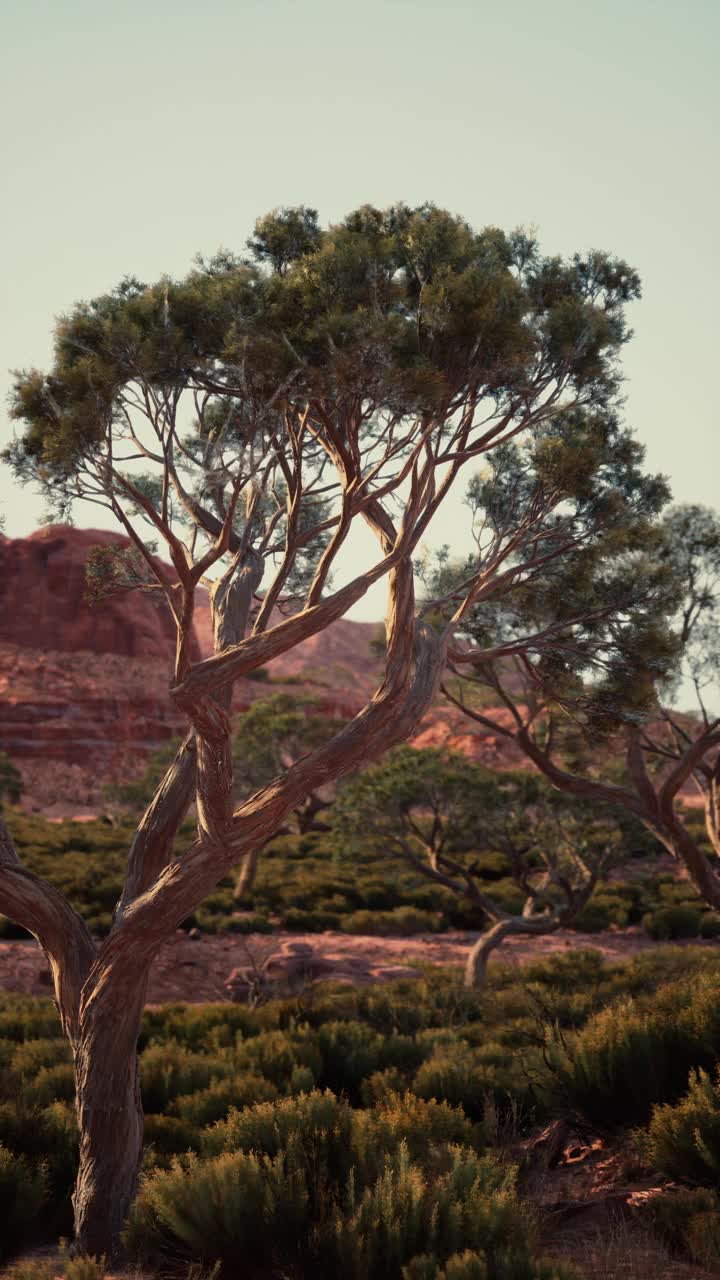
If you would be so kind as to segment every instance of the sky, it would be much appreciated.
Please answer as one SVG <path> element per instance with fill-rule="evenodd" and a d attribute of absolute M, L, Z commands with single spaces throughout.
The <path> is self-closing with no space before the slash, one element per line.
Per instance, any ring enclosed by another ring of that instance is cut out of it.
<path fill-rule="evenodd" d="M 183 0 L 5 0 L 0 6 L 0 143 L 4 178 L 0 334 L 0 446 L 13 436 L 4 406 L 13 368 L 48 366 L 54 319 L 80 300 L 105 292 L 128 273 L 147 281 L 186 274 L 196 253 L 210 254 L 222 246 L 241 252 L 256 218 L 276 206 L 306 204 L 318 209 L 323 224 L 339 220 L 358 205 L 432 201 L 480 227 L 532 226 L 547 254 L 602 248 L 624 257 L 641 273 L 644 297 L 628 311 L 635 336 L 624 353 L 626 418 L 647 449 L 647 466 L 669 477 L 676 501 L 715 504 L 720 452 L 715 388 L 718 363 L 719 94 L 720 8 L 716 0 L 605 0 L 603 5 L 577 0 L 371 0 L 205 0 L 203 6 Z M 7 536 L 23 537 L 38 527 L 44 506 L 31 489 L 16 489 L 10 471 L 0 466 L 0 506 Z M 385 609 L 379 585 L 348 616 L 375 620 Z M 76 508 L 79 526 L 117 527 L 98 507 Z M 454 540 L 460 496 L 436 528 L 436 542 Z M 357 571 L 369 546 L 359 539 L 349 551 Z"/>

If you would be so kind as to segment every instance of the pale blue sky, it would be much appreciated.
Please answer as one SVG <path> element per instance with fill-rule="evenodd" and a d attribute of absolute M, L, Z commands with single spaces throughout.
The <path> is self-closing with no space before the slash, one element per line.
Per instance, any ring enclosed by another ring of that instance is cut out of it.
<path fill-rule="evenodd" d="M 338 219 L 361 203 L 434 200 L 480 226 L 534 224 L 548 253 L 600 247 L 625 256 L 641 273 L 645 296 L 629 313 L 636 335 L 625 354 L 627 417 L 648 449 L 648 464 L 670 476 L 677 499 L 715 504 L 719 457 L 716 394 L 718 359 L 717 291 L 719 6 L 715 0 L 516 1 L 426 0 L 305 0 L 170 2 L 166 0 L 4 0 L 0 59 L 3 195 L 3 302 L 0 326 L 0 377 L 4 394 L 12 367 L 47 364 L 53 318 L 78 300 L 105 291 L 128 272 L 147 280 L 186 273 L 195 252 L 242 247 L 256 217 L 276 205 L 305 203 L 318 208 L 323 223 Z M 27 490 L 13 494 L 9 472 L 0 470 L 0 502 L 9 535 L 22 536 L 37 526 L 41 506 Z M 377 618 L 384 606 L 375 592 L 352 615 Z M 78 524 L 101 524 L 99 509 L 77 510 Z M 451 539 L 456 510 L 438 530 L 439 540 Z M 0 440 L 8 439 L 11 426 L 2 414 Z"/>

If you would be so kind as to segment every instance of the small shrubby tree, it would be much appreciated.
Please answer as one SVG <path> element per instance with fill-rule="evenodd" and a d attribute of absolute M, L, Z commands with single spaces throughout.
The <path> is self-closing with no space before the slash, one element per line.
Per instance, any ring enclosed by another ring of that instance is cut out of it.
<path fill-rule="evenodd" d="M 147 285 L 129 276 L 112 292 L 81 304 L 57 322 L 52 368 L 17 374 L 12 411 L 20 432 L 6 453 L 18 479 L 39 484 L 55 517 L 67 518 L 78 498 L 110 510 L 131 544 L 98 572 L 113 589 L 152 589 L 172 612 L 178 636 L 169 693 L 189 724 L 186 736 L 137 827 L 110 935 L 98 945 L 62 894 L 24 868 L 6 826 L 0 826 L 0 910 L 35 935 L 49 957 L 58 1009 L 74 1052 L 81 1162 L 74 1196 L 76 1241 L 84 1251 L 114 1253 L 135 1190 L 143 1133 L 136 1046 L 149 973 L 163 943 L 234 865 L 262 846 L 310 795 L 407 738 L 434 697 L 450 638 L 472 607 L 527 583 L 536 590 L 545 573 L 581 548 L 611 539 L 617 548 L 643 537 L 648 514 L 659 505 L 661 486 L 640 476 L 640 453 L 618 421 L 618 355 L 628 337 L 623 307 L 639 293 L 638 277 L 626 264 L 604 254 L 545 259 L 527 234 L 480 231 L 432 205 L 382 211 L 365 206 L 325 231 L 312 210 L 280 210 L 257 223 L 247 260 L 226 252 L 198 263 L 186 278 Z M 233 684 L 343 616 L 380 580 L 387 582 L 386 657 L 377 691 L 349 724 L 235 807 L 230 709 Z M 500 466 L 486 479 L 509 514 L 500 536 L 467 575 L 452 614 L 437 628 L 419 616 L 414 585 L 418 549 L 461 472 L 520 448 L 542 471 L 542 489 L 529 506 L 515 506 Z M 360 572 L 332 585 L 349 533 L 359 521 L 369 529 L 378 550 Z M 210 590 L 215 652 L 203 661 L 192 661 L 193 609 L 199 584 Z M 181 857 L 174 852 L 176 833 L 194 799 L 197 815 L 195 841 Z M 168 571 L 154 553 L 158 543 L 172 564 Z"/>
<path fill-rule="evenodd" d="M 333 811 L 333 824 L 348 854 L 355 842 L 390 856 L 400 856 L 431 882 L 469 901 L 491 924 L 469 951 L 465 971 L 466 986 L 483 984 L 490 955 L 507 936 L 548 934 L 570 924 L 589 901 L 598 879 L 618 854 L 619 834 L 609 823 L 589 822 L 587 811 L 553 796 L 548 786 L 532 774 L 495 774 L 463 756 L 438 750 L 400 746 L 343 787 Z M 507 856 L 513 878 L 524 899 L 521 913 L 506 911 L 484 879 L 481 854 L 499 850 Z"/>
<path fill-rule="evenodd" d="M 649 532 L 645 548 L 629 553 L 610 544 L 593 556 L 571 557 L 536 590 L 520 588 L 496 606 L 471 610 L 465 620 L 462 644 L 449 650 L 449 669 L 443 687 L 446 697 L 471 720 L 514 742 L 557 789 L 603 807 L 612 805 L 639 820 L 674 857 L 710 907 L 720 909 L 720 875 L 687 822 L 682 807 L 682 788 L 693 783 L 703 802 L 707 838 L 715 855 L 720 854 L 720 719 L 708 709 L 718 694 L 719 658 L 716 629 L 720 604 L 720 521 L 707 508 L 675 506 Z M 468 568 L 440 557 L 427 572 L 428 593 L 452 598 Z M 668 704 L 684 682 L 695 690 L 697 709 L 693 715 L 675 713 Z M 511 713 L 502 721 L 486 714 L 489 702 Z M 470 494 L 471 506 L 479 499 L 476 486 Z"/>

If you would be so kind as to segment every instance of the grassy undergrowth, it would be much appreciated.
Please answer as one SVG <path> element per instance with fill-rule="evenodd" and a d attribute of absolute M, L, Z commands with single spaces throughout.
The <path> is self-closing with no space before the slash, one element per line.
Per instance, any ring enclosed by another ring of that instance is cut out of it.
<path fill-rule="evenodd" d="M 715 1011 L 720 959 L 713 951 L 661 947 L 623 966 L 605 965 L 596 951 L 574 952 L 514 969 L 497 968 L 483 993 L 467 992 L 442 970 L 416 982 L 361 989 L 330 985 L 252 1009 L 240 1005 L 170 1006 L 145 1011 L 140 1047 L 147 1146 L 140 1194 L 127 1232 L 132 1257 L 153 1267 L 220 1264 L 224 1276 L 298 1278 L 346 1274 L 352 1280 L 473 1280 L 538 1280 L 566 1274 L 541 1261 L 537 1219 L 523 1198 L 521 1145 L 538 1125 L 559 1116 L 598 1131 L 630 1134 L 648 1169 L 710 1188 L 717 1185 L 720 1150 L 720 1088 L 712 1071 L 720 1053 L 720 1016 Z M 0 999 L 0 1261 L 27 1243 L 70 1233 L 70 1192 L 77 1163 L 72 1064 L 51 1001 L 6 995 Z M 711 1191 L 689 1203 L 687 1222 L 671 1228 L 685 1252 L 709 1247 L 698 1216 L 718 1210 Z"/>
<path fill-rule="evenodd" d="M 207 932 L 288 930 L 314 932 L 338 928 L 353 934 L 408 935 L 448 929 L 481 929 L 486 923 L 482 911 L 394 859 L 385 858 L 370 850 L 354 850 L 352 860 L 345 860 L 332 833 L 277 836 L 263 852 L 253 893 L 243 905 L 250 915 L 233 916 L 232 880 L 223 880 L 185 924 Z M 110 927 L 112 910 L 120 894 L 127 852 L 135 829 L 128 822 L 112 826 L 100 820 L 87 823 L 54 823 L 9 807 L 6 817 L 25 865 L 63 891 L 94 933 L 102 937 Z M 720 916 L 706 911 L 689 883 L 656 871 L 657 850 L 651 839 L 642 837 L 628 852 L 629 877 L 602 884 L 574 924 L 578 930 L 590 932 L 644 922 L 649 933 L 659 941 L 678 937 L 715 936 L 720 930 Z M 498 850 L 468 856 L 483 870 L 483 887 L 501 907 L 513 912 L 521 909 L 524 897 L 513 880 L 508 856 Z M 0 939 L 27 936 L 24 931 L 0 916 Z M 179 852 L 192 841 L 192 823 L 185 823 L 178 842 Z"/>

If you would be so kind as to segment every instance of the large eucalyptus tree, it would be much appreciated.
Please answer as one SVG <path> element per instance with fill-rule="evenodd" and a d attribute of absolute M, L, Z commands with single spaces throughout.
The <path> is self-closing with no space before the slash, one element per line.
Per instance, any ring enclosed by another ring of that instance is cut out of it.
<path fill-rule="evenodd" d="M 662 496 L 638 471 L 638 453 L 617 419 L 618 355 L 628 335 L 622 311 L 640 290 L 635 272 L 606 254 L 546 259 L 527 236 L 488 229 L 477 233 L 459 218 L 430 206 L 358 209 L 339 225 L 322 230 L 312 209 L 281 210 L 258 222 L 247 261 L 226 253 L 198 263 L 186 278 L 147 285 L 129 278 L 109 294 L 79 305 L 57 323 L 52 368 L 17 375 L 13 411 L 20 432 L 6 453 L 19 479 L 41 484 L 54 513 L 66 516 L 77 498 L 111 510 L 133 549 L 94 566 L 112 587 L 139 585 L 159 591 L 176 620 L 177 642 L 169 692 L 187 717 L 188 733 L 137 828 L 111 933 L 98 944 L 62 895 L 23 867 L 6 826 L 0 829 L 0 910 L 33 932 L 49 957 L 59 1014 L 74 1051 L 81 1147 L 74 1202 L 76 1242 L 87 1251 L 115 1253 L 139 1172 L 143 1129 L 136 1048 L 149 971 L 165 940 L 233 865 L 253 854 L 312 792 L 406 738 L 426 711 L 445 665 L 446 645 L 474 602 L 500 598 L 512 583 L 539 583 L 549 566 L 605 535 L 611 519 L 617 540 L 640 537 L 644 518 Z M 378 690 L 353 721 L 234 808 L 229 710 L 233 683 L 338 619 L 380 579 L 387 581 L 386 662 Z M 506 450 L 515 441 L 542 458 L 543 484 L 533 504 L 468 574 L 451 615 L 436 629 L 421 619 L 414 599 L 414 562 L 460 472 Z M 194 599 L 202 583 L 210 586 L 215 652 L 202 662 L 190 660 Z M 358 521 L 369 529 L 378 549 L 358 573 L 341 556 Z M 175 834 L 193 799 L 197 809 L 197 838 L 183 857 L 173 854 Z M 571 498 L 579 485 L 598 489 L 598 507 L 577 519 Z M 173 564 L 169 574 L 151 553 L 156 542 Z"/>

